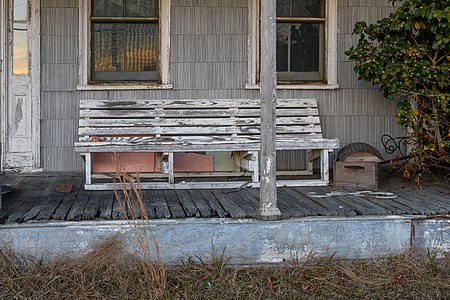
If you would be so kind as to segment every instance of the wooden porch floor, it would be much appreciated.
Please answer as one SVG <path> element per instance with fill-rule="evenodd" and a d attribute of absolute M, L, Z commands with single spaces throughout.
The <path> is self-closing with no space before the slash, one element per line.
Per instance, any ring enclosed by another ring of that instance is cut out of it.
<path fill-rule="evenodd" d="M 112 191 L 86 191 L 82 188 L 84 180 L 82 174 L 48 174 L 26 175 L 9 174 L 0 176 L 0 185 L 14 187 L 14 191 L 3 196 L 3 209 L 0 213 L 2 223 L 62 220 L 68 221 L 101 219 L 108 220 L 117 220 L 124 219 L 119 204 Z M 395 193 L 398 197 L 394 199 L 381 199 L 370 196 L 345 195 L 322 198 L 315 198 L 308 196 L 309 192 L 324 194 L 332 191 L 349 192 L 328 187 L 307 188 L 306 187 L 278 188 L 278 206 L 282 213 L 282 218 L 292 218 L 310 216 L 355 216 L 378 215 L 450 215 L 450 188 L 447 180 L 441 183 L 431 182 L 426 183 L 423 189 L 419 189 L 397 177 L 392 177 L 387 180 L 383 175 L 380 191 Z M 145 190 L 143 194 L 148 214 L 152 219 L 161 218 L 209 218 L 213 217 L 226 218 L 255 218 L 259 205 L 259 189 L 242 189 L 238 190 Z M 56 186 L 60 183 L 73 183 L 72 193 L 56 193 Z"/>

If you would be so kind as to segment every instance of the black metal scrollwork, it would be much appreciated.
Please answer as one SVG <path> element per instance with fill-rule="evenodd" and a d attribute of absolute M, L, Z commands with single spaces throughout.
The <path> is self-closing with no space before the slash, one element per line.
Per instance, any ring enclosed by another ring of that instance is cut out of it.
<path fill-rule="evenodd" d="M 391 154 L 392 154 L 397 151 L 399 152 L 402 157 L 402 158 L 406 159 L 408 156 L 404 151 L 406 151 L 407 147 L 406 148 L 407 142 L 407 138 L 405 137 L 393 137 L 387 134 L 385 134 L 381 137 L 381 141 L 386 153 Z"/>

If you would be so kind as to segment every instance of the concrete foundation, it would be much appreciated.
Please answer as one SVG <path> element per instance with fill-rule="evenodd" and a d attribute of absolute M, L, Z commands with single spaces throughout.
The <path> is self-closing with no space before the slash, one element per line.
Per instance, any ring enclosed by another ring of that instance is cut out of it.
<path fill-rule="evenodd" d="M 229 219 L 197 219 L 159 220 L 151 221 L 152 229 L 159 244 L 161 255 L 164 262 L 173 264 L 189 258 L 207 260 L 213 255 L 219 255 L 224 249 L 230 263 L 241 264 L 275 263 L 293 259 L 302 260 L 311 255 L 323 257 L 335 257 L 351 259 L 371 258 L 399 254 L 409 249 L 438 251 L 439 253 L 450 252 L 450 220 L 445 218 L 431 219 L 415 216 L 391 216 L 387 217 L 370 217 L 340 218 L 314 217 L 266 222 L 252 219 L 233 220 Z M 82 221 L 80 222 L 58 222 L 9 224 L 0 226 L 0 246 L 9 247 L 22 254 L 40 258 L 47 258 L 57 255 L 77 255 L 87 252 L 93 244 L 118 234 L 126 240 L 130 251 L 140 251 L 136 243 L 136 234 L 145 232 L 146 224 L 134 229 L 125 221 Z"/>

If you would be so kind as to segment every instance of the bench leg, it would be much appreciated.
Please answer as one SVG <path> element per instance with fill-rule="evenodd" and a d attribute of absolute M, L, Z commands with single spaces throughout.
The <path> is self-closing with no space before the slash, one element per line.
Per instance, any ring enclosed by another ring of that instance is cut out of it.
<path fill-rule="evenodd" d="M 321 152 L 321 160 L 320 158 L 321 166 L 321 179 L 328 182 L 329 180 L 329 156 L 328 149 L 322 149 Z"/>
<path fill-rule="evenodd" d="M 316 149 L 312 150 L 308 150 L 306 153 L 306 171 L 310 174 L 308 175 L 313 175 L 313 169 L 314 161 L 321 156 L 321 151 Z"/>
<path fill-rule="evenodd" d="M 87 185 L 91 185 L 92 183 L 92 157 L 91 153 L 85 153 L 85 184 Z"/>
<path fill-rule="evenodd" d="M 168 153 L 168 180 L 169 184 L 174 184 L 175 180 L 174 179 L 174 157 L 173 152 L 169 152 L 171 153 Z"/>

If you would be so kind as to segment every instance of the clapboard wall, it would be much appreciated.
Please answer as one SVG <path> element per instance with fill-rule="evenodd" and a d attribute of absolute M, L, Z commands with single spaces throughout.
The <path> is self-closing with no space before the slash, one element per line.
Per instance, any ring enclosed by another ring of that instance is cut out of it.
<path fill-rule="evenodd" d="M 236 98 L 259 97 L 259 90 L 245 90 L 247 71 L 248 0 L 171 0 L 171 37 L 170 75 L 173 89 L 169 90 L 104 91 L 77 91 L 78 65 L 78 0 L 41 0 L 41 62 L 42 66 L 41 119 L 41 151 L 43 167 L 45 171 L 81 171 L 84 165 L 79 155 L 74 152 L 73 143 L 76 138 L 79 100 L 83 98 L 90 99 L 170 99 L 193 98 Z M 356 38 L 351 35 L 354 22 L 363 19 L 372 22 L 388 14 L 394 8 L 385 0 L 338 0 L 338 83 L 340 88 L 335 90 L 280 90 L 277 97 L 312 98 L 318 99 L 323 128 L 325 137 L 338 137 L 343 145 L 358 141 L 367 142 L 382 150 L 380 140 L 381 134 L 388 133 L 394 136 L 403 135 L 402 130 L 395 125 L 395 104 L 385 100 L 378 90 L 358 80 L 352 65 L 343 52 L 350 47 Z M 288 168 L 302 163 L 303 157 L 295 153 L 279 154 L 278 160 L 280 167 Z"/>

